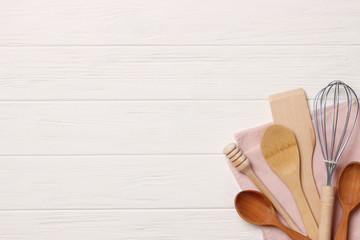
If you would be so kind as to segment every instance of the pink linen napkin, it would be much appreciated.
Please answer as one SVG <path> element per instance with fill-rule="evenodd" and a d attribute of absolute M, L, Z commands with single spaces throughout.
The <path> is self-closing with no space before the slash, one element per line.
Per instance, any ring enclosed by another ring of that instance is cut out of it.
<path fill-rule="evenodd" d="M 268 165 L 263 157 L 260 147 L 260 137 L 265 128 L 272 123 L 269 123 L 264 125 L 242 131 L 234 134 L 235 139 L 242 152 L 247 156 L 251 163 L 253 170 L 283 207 L 299 227 L 302 232 L 306 232 L 294 199 L 286 186 L 282 181 L 272 170 Z M 358 121 L 355 127 L 349 142 L 344 151 L 335 169 L 332 180 L 332 185 L 336 184 L 337 178 L 340 171 L 347 163 L 360 160 L 360 149 L 359 145 L 360 139 L 360 121 Z M 317 140 L 313 157 L 313 170 L 316 183 L 319 193 L 320 193 L 322 185 L 326 185 L 326 170 L 320 148 Z M 356 240 L 360 239 L 360 228 L 356 226 L 360 225 L 360 208 L 356 208 L 350 216 L 349 225 L 349 229 L 348 240 Z M 239 172 L 229 163 L 230 168 L 235 178 L 242 190 L 258 190 L 247 176 Z M 291 240 L 288 236 L 280 230 L 274 227 L 267 226 L 262 228 L 263 236 L 265 240 Z M 341 206 L 337 199 L 334 212 L 333 233 L 334 235 L 341 217 L 342 211 Z M 339 114 L 346 115 L 346 105 L 340 104 Z M 326 119 L 328 124 L 332 124 L 331 115 L 327 114 L 329 117 Z M 342 120 L 340 120 L 340 127 L 343 126 Z"/>

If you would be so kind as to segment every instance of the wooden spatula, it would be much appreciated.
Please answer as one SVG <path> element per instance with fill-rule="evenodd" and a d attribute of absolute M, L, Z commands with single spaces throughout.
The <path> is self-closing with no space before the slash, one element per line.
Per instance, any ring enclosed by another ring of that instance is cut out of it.
<path fill-rule="evenodd" d="M 304 90 L 301 88 L 269 96 L 270 104 L 274 123 L 281 124 L 288 128 L 294 133 L 298 146 L 300 154 L 300 174 L 302 187 L 316 221 L 319 223 L 320 211 L 320 197 L 314 180 L 313 173 L 312 160 L 315 143 L 315 136 L 312 122 Z"/>
<path fill-rule="evenodd" d="M 316 240 L 318 239 L 318 227 L 304 194 L 300 181 L 300 168 L 299 153 L 295 137 L 291 130 L 281 125 L 275 124 L 265 129 L 261 137 L 260 148 L 267 162 L 272 169 L 282 180 L 287 186 L 291 192 L 295 200 L 307 232 L 311 239 Z"/>

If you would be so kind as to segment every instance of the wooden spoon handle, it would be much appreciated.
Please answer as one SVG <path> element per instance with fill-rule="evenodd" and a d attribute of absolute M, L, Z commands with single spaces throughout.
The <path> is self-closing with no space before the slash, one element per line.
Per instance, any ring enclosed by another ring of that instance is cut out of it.
<path fill-rule="evenodd" d="M 335 197 L 335 187 L 331 186 L 325 186 L 327 185 L 323 186 L 322 185 L 321 198 L 320 217 L 319 228 L 319 240 L 329 240 L 331 239 L 332 227 L 333 213 Z"/>
<path fill-rule="evenodd" d="M 256 175 L 253 171 L 251 167 L 247 168 L 245 168 L 242 172 L 248 176 L 256 186 L 263 194 L 267 196 L 274 206 L 275 209 L 277 210 L 281 217 L 283 217 L 288 226 L 298 232 L 302 232 L 300 230 L 291 218 L 279 203 L 269 191 L 265 185 L 262 182 Z"/>
<path fill-rule="evenodd" d="M 337 230 L 335 236 L 334 240 L 347 240 L 348 226 L 348 220 L 350 212 L 351 211 L 347 208 L 343 208 L 343 213 Z"/>
<path fill-rule="evenodd" d="M 279 222 L 277 225 L 277 227 L 278 227 L 283 231 L 293 240 L 311 240 L 311 239 L 291 229 L 287 227 Z"/>

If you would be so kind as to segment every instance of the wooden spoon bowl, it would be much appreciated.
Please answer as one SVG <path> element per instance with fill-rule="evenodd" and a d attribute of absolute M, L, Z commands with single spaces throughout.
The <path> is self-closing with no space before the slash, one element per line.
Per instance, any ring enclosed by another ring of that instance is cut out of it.
<path fill-rule="evenodd" d="M 265 195 L 261 193 L 256 191 L 249 190 L 247 191 L 243 191 L 237 194 L 234 201 L 235 207 L 240 217 L 241 217 L 246 221 L 253 224 L 258 225 L 270 225 L 275 226 L 279 228 L 285 232 L 291 239 L 296 240 L 309 240 L 311 239 L 287 227 L 281 223 L 278 219 L 274 208 L 271 202 Z"/>
<path fill-rule="evenodd" d="M 343 211 L 342 217 L 338 228 L 335 236 L 335 240 L 346 240 L 348 231 L 348 221 L 350 212 L 360 203 L 360 162 L 351 162 L 342 169 L 338 178 L 337 186 L 338 198 L 341 204 Z"/>
<path fill-rule="evenodd" d="M 299 170 L 300 166 L 299 153 L 296 140 L 294 135 L 291 130 L 281 125 L 275 124 L 266 129 L 263 134 L 261 140 L 261 149 L 264 156 L 267 162 L 272 169 L 282 173 L 283 175 L 292 174 L 294 171 L 298 173 L 300 172 Z"/>
<path fill-rule="evenodd" d="M 235 207 L 239 215 L 245 220 L 253 224 L 258 225 L 273 225 L 274 221 L 276 221 L 276 214 L 272 204 L 268 198 L 258 192 L 254 191 L 243 191 L 238 194 L 235 199 L 234 204 L 235 202 Z"/>
<path fill-rule="evenodd" d="M 341 172 L 339 176 L 337 185 L 338 191 L 338 198 L 342 205 L 349 205 L 354 207 L 360 203 L 360 163 L 358 162 L 352 162 L 345 166 Z"/>

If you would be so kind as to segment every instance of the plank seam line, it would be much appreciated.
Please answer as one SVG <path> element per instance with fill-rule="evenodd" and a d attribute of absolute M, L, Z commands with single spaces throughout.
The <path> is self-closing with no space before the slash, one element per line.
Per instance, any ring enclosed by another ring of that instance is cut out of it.
<path fill-rule="evenodd" d="M 133 157 L 140 156 L 223 156 L 223 154 L 217 153 L 154 153 L 134 154 L 128 153 L 120 154 L 122 153 L 116 154 L 88 154 L 84 153 L 82 154 L 78 153 L 80 154 L 0 154 L 0 157 L 81 157 L 85 156 L 90 157 L 109 156 L 135 156 Z"/>
<path fill-rule="evenodd" d="M 234 211 L 234 208 L 227 208 L 74 208 L 54 209 L 49 208 L 47 209 L 19 209 L 0 209 L 0 212 L 5 212 L 26 211 L 188 211 L 225 211 L 223 210 L 227 211 L 229 210 Z"/>
<path fill-rule="evenodd" d="M 246 102 L 251 101 L 268 101 L 268 99 L 266 98 L 242 99 L 219 99 L 213 98 L 211 99 L 6 99 L 0 100 L 0 102 L 6 103 L 7 102 L 213 102 L 220 101 L 218 102 L 240 101 Z M 314 100 L 313 98 L 308 98 L 309 101 Z"/>
<path fill-rule="evenodd" d="M 289 44 L 283 43 L 285 44 L 77 44 L 61 45 L 53 44 L 55 45 L 35 44 L 28 44 L 30 45 L 22 44 L 17 44 L 19 45 L 14 44 L 10 45 L 0 44 L 0 47 L 22 48 L 23 47 L 65 47 L 63 48 L 70 47 L 360 47 L 360 44 Z"/>

